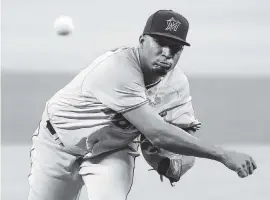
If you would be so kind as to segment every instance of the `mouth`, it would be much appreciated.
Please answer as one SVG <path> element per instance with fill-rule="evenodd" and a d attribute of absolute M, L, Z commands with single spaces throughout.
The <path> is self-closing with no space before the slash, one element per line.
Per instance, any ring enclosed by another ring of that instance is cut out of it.
<path fill-rule="evenodd" d="M 165 76 L 171 68 L 171 64 L 163 62 L 158 62 L 154 64 L 155 71 L 161 76 Z"/>
<path fill-rule="evenodd" d="M 154 65 L 157 67 L 167 71 L 170 70 L 172 65 L 170 63 L 162 62 L 158 62 Z"/>

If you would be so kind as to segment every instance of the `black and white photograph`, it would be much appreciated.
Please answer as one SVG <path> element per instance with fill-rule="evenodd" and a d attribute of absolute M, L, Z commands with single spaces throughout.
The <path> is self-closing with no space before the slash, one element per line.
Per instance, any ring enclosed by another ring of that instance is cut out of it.
<path fill-rule="evenodd" d="M 268 128 L 270 121 L 270 2 L 266 0 L 207 0 L 203 1 L 187 0 L 114 1 L 66 0 L 1 0 L 1 200 L 172 200 L 270 200 L 270 132 Z"/>

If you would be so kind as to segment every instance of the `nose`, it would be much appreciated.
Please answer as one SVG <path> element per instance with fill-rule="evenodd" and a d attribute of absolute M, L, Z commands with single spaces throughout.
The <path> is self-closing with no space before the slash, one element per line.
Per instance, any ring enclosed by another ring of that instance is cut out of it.
<path fill-rule="evenodd" d="M 162 46 L 162 56 L 167 57 L 165 58 L 169 59 L 173 57 L 172 54 L 171 50 L 168 46 L 164 46 L 163 48 Z"/>

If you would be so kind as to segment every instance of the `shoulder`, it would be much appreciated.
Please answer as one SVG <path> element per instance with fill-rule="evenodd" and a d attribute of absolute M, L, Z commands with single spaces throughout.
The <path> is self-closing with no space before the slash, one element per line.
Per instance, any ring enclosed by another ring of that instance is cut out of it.
<path fill-rule="evenodd" d="M 176 65 L 174 69 L 170 72 L 164 81 L 164 82 L 166 85 L 166 87 L 172 88 L 175 93 L 176 91 L 179 97 L 180 95 L 182 99 L 186 97 L 188 98 L 189 94 L 190 94 L 190 90 L 189 81 L 186 75 L 178 65 Z"/>
<path fill-rule="evenodd" d="M 180 67 L 179 65 L 176 65 L 173 74 L 174 72 L 174 77 L 180 81 L 188 82 L 188 77 L 187 76 Z"/>
<path fill-rule="evenodd" d="M 169 73 L 171 74 L 168 74 L 167 81 L 168 84 L 176 87 L 182 87 L 180 88 L 187 87 L 188 89 L 189 85 L 189 81 L 187 76 L 180 67 L 179 65 L 176 65 L 174 69 Z"/>
<path fill-rule="evenodd" d="M 134 71 L 141 72 L 140 68 L 139 63 L 136 58 L 135 49 L 134 47 L 128 47 L 122 46 L 124 47 L 119 47 L 108 51 L 104 54 L 98 59 L 93 64 L 95 68 L 100 68 L 105 67 L 104 70 L 112 70 L 117 71 L 121 70 L 122 72 L 125 71 Z"/>
<path fill-rule="evenodd" d="M 112 84 L 124 84 L 128 85 L 134 82 L 143 87 L 143 75 L 140 67 L 136 60 L 136 56 L 134 54 L 134 49 L 131 47 L 121 47 L 108 51 L 99 57 L 88 67 L 84 82 L 84 84 L 87 83 L 87 85 L 94 83 L 104 82 Z"/>

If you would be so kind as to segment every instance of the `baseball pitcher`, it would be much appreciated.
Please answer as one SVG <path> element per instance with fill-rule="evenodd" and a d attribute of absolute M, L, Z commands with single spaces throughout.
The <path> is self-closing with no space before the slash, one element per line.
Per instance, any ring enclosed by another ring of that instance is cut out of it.
<path fill-rule="evenodd" d="M 33 146 L 31 152 L 31 173 L 29 177 L 29 183 L 30 187 L 28 200 L 74 200 L 78 198 L 81 188 L 85 184 L 90 200 L 125 200 L 132 186 L 136 158 L 139 154 L 139 146 L 146 161 L 161 175 L 168 178 L 172 184 L 176 181 L 193 166 L 195 157 L 205 158 L 220 162 L 229 169 L 237 173 L 239 177 L 248 177 L 256 168 L 256 164 L 250 156 L 242 153 L 232 152 L 198 139 L 193 134 L 200 129 L 201 123 L 195 118 L 189 87 L 188 79 L 177 64 L 184 47 L 190 45 L 186 40 L 189 24 L 186 18 L 171 10 L 160 10 L 149 16 L 137 47 L 122 47 L 111 50 L 98 57 L 86 68 L 81 71 L 74 79 L 47 101 L 41 120 L 33 136 Z"/>

